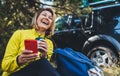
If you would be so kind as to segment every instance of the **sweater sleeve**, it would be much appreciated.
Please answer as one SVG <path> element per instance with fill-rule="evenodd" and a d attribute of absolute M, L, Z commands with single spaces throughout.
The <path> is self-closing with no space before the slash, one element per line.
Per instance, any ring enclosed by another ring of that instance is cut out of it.
<path fill-rule="evenodd" d="M 47 41 L 48 45 L 48 49 L 49 47 L 48 51 L 47 56 L 48 54 L 48 58 L 49 62 L 53 53 L 53 45 L 52 41 L 48 39 Z"/>
<path fill-rule="evenodd" d="M 14 33 L 10 39 L 7 45 L 5 52 L 4 57 L 2 61 L 2 66 L 1 66 L 3 71 L 9 72 L 13 72 L 19 67 L 16 60 L 17 58 L 18 53 L 19 49 L 20 41 L 20 31 L 18 31 L 14 32 Z"/>

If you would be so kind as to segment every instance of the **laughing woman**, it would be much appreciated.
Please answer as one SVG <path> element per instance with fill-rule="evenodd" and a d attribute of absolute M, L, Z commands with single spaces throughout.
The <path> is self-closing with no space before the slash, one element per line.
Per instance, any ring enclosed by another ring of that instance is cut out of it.
<path fill-rule="evenodd" d="M 49 61 L 53 52 L 53 44 L 51 40 L 49 38 L 53 35 L 55 26 L 54 23 L 55 19 L 55 15 L 54 11 L 50 8 L 43 8 L 37 12 L 33 18 L 32 22 L 31 24 L 33 28 L 32 29 L 24 30 L 19 30 L 15 31 L 11 38 L 10 39 L 7 45 L 4 57 L 2 61 L 2 68 L 3 72 L 2 76 L 60 76 L 52 66 L 51 66 Z M 25 49 L 24 41 L 29 39 L 36 40 L 37 42 L 37 48 L 41 50 L 43 52 L 39 51 L 37 53 L 33 53 L 33 50 L 29 50 Z M 39 41 L 40 38 L 42 38 L 43 39 Z"/>

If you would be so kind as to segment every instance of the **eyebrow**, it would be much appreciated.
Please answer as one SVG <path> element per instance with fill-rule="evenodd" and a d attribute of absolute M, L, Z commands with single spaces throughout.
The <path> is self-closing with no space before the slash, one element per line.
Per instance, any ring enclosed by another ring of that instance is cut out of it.
<path fill-rule="evenodd" d="M 49 11 L 47 11 L 51 13 L 51 16 L 49 16 L 53 18 L 53 16 L 51 12 Z M 47 14 L 45 11 L 43 14 Z"/>

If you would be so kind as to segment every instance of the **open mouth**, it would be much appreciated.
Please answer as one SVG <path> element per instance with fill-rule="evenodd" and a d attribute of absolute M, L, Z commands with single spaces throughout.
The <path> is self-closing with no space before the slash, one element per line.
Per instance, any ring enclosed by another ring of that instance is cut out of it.
<path fill-rule="evenodd" d="M 41 20 L 42 24 L 47 25 L 49 25 L 49 21 L 47 19 L 43 19 Z"/>

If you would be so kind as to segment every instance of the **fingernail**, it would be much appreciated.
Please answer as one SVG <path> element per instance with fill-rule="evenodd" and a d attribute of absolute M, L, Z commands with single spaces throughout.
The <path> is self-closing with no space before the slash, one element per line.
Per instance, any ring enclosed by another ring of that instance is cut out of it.
<path fill-rule="evenodd" d="M 40 57 L 39 54 L 36 54 L 38 58 Z"/>
<path fill-rule="evenodd" d="M 32 53 L 33 53 L 33 51 L 29 51 Z"/>

